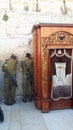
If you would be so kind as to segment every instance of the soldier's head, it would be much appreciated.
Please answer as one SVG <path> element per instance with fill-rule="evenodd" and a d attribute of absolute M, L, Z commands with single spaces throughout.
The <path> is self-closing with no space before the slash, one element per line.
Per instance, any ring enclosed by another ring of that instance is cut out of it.
<path fill-rule="evenodd" d="M 30 53 L 26 53 L 26 58 L 29 58 L 30 60 L 31 56 Z"/>
<path fill-rule="evenodd" d="M 16 60 L 16 56 L 12 54 L 10 57 L 11 58 L 15 60 Z"/>

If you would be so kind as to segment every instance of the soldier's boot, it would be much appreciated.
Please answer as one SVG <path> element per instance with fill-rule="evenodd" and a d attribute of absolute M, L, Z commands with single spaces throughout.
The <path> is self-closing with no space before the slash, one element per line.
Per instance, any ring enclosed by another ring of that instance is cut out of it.
<path fill-rule="evenodd" d="M 12 105 L 16 103 L 15 99 L 13 98 L 11 98 L 10 101 L 10 105 Z"/>
<path fill-rule="evenodd" d="M 24 95 L 22 100 L 25 104 L 27 101 L 27 99 Z"/>
<path fill-rule="evenodd" d="M 5 98 L 5 103 L 6 105 L 10 105 L 10 99 L 9 98 Z"/>

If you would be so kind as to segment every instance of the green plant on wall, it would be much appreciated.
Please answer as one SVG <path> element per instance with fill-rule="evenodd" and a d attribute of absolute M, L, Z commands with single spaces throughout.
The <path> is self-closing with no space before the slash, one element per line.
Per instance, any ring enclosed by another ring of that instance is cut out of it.
<path fill-rule="evenodd" d="M 6 21 L 9 19 L 8 15 L 6 14 L 6 10 L 5 13 L 3 16 L 3 20 Z"/>

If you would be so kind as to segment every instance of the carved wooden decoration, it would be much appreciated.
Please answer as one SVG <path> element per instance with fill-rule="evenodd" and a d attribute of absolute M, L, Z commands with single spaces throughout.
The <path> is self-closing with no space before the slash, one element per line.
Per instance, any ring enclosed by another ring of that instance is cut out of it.
<path fill-rule="evenodd" d="M 73 82 L 72 78 L 73 72 L 73 26 L 71 25 L 50 24 L 49 24 L 40 24 L 38 25 L 33 27 L 33 35 L 34 53 L 34 80 L 35 98 L 35 102 L 36 108 L 40 109 L 43 112 L 47 112 L 53 109 L 59 109 L 68 108 L 72 108 L 73 106 Z"/>

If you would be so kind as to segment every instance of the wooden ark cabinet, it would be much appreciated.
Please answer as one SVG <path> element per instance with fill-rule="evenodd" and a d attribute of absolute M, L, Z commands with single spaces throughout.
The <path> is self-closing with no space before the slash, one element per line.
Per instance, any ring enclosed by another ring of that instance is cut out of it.
<path fill-rule="evenodd" d="M 33 26 L 33 34 L 34 52 L 34 82 L 35 100 L 35 106 L 43 112 L 47 112 L 54 109 L 72 108 L 73 106 L 73 25 L 61 24 L 39 24 Z"/>

